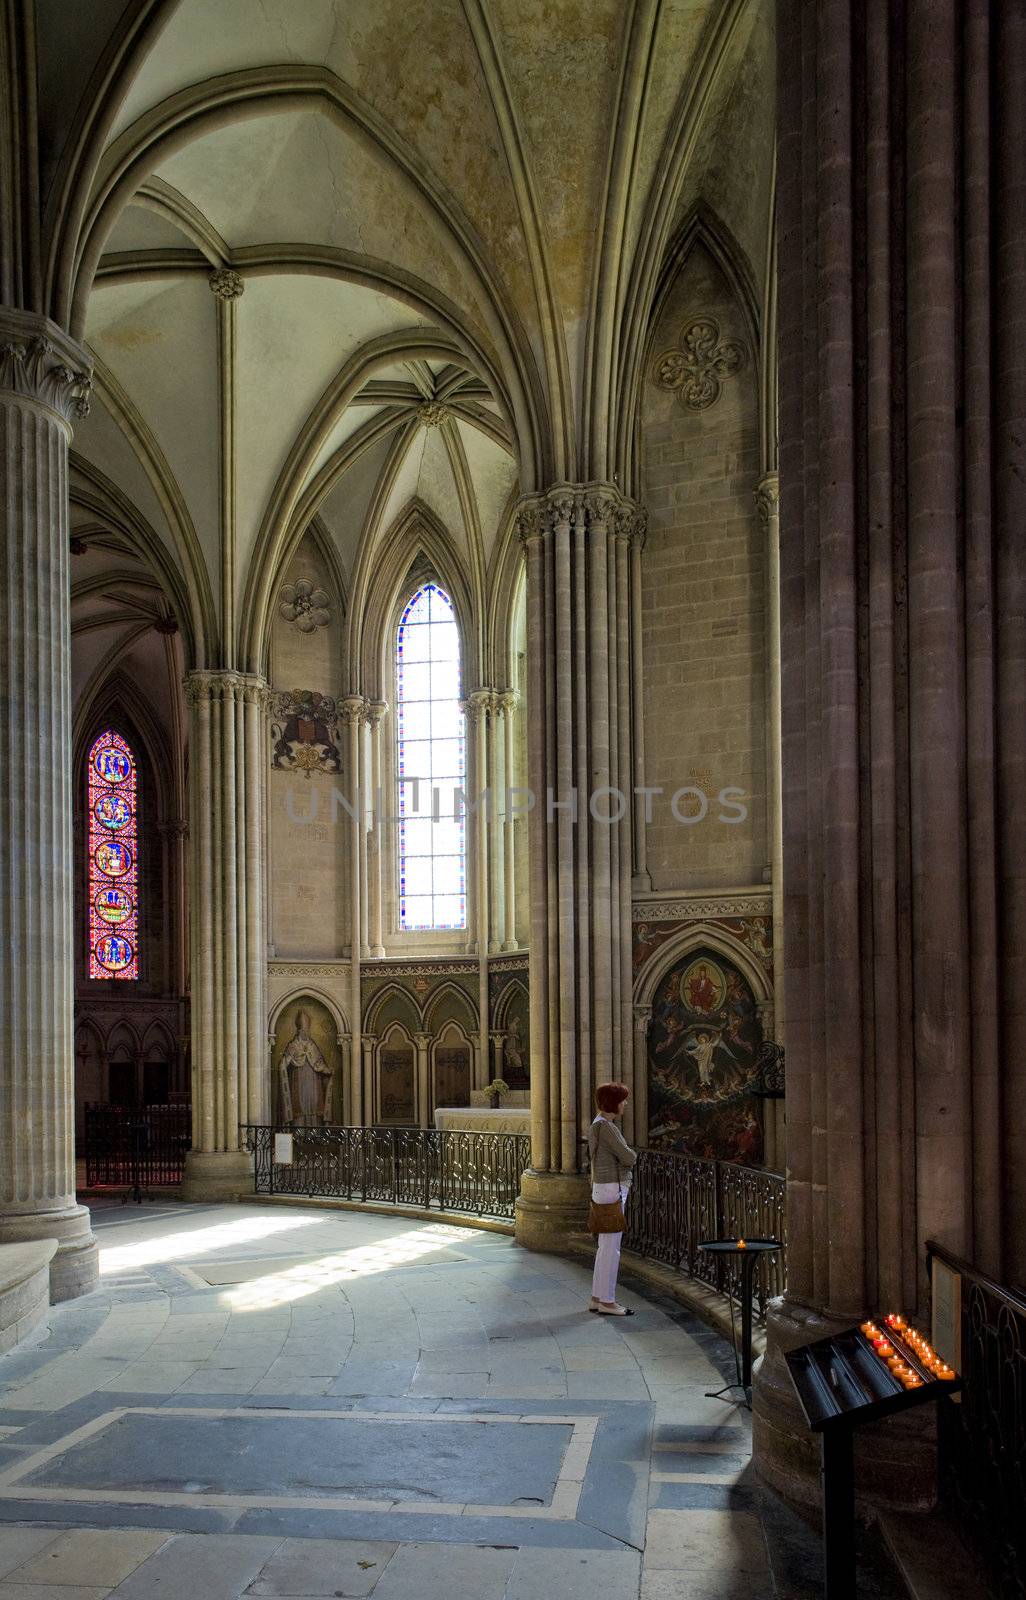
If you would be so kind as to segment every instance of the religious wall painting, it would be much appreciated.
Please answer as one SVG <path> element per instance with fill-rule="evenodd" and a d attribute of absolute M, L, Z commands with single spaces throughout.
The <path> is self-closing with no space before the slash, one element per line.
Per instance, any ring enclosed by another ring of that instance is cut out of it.
<path fill-rule="evenodd" d="M 338 708 L 335 699 L 311 690 L 294 690 L 273 695 L 271 709 L 272 768 L 300 772 L 308 778 L 312 772 L 340 773 L 342 765 L 339 744 Z"/>
<path fill-rule="evenodd" d="M 529 1044 L 529 1004 L 526 990 L 520 982 L 514 980 L 505 987 L 495 1009 L 495 1030 L 499 1043 L 493 1064 L 494 1071 L 503 1079 L 511 1090 L 528 1090 L 530 1085 Z"/>
<path fill-rule="evenodd" d="M 763 1030 L 750 984 L 736 966 L 718 952 L 700 948 L 680 960 L 662 979 L 654 996 L 649 1034 L 649 1143 L 652 1148 L 677 1151 L 705 1158 L 758 1164 L 762 1151 L 761 1104 L 755 1092 Z"/>
<path fill-rule="evenodd" d="M 678 936 L 698 919 L 743 944 L 761 964 L 769 978 L 772 974 L 772 917 L 759 913 L 741 916 L 711 916 L 705 913 L 694 917 L 663 921 L 639 919 L 633 923 L 633 971 L 636 978 L 657 950 L 670 939 Z"/>
<path fill-rule="evenodd" d="M 414 1047 L 396 1037 L 382 1043 L 379 1054 L 379 1120 L 384 1124 L 414 1124 L 416 1119 L 415 1060 Z"/>
<path fill-rule="evenodd" d="M 313 996 L 304 995 L 285 1005 L 276 1025 L 273 1058 L 273 1079 L 279 1126 L 300 1129 L 342 1123 L 343 1117 L 341 1050 L 338 1041 L 338 1024 L 326 1006 Z"/>

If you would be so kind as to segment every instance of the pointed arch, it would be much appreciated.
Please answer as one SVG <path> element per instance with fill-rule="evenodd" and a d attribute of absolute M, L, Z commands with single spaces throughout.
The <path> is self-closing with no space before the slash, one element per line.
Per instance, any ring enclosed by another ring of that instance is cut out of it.
<path fill-rule="evenodd" d="M 454 1019 L 451 1010 L 448 1015 L 440 1017 L 439 1013 L 446 1001 L 454 1001 L 464 1016 L 464 1031 L 475 1032 L 479 1027 L 477 1008 L 465 990 L 451 980 L 446 980 L 432 992 L 424 1008 L 424 1023 L 426 1031 L 435 1033 L 447 1027 Z"/>
<path fill-rule="evenodd" d="M 349 1021 L 344 1010 L 335 998 L 325 990 L 317 986 L 306 983 L 292 990 L 275 1002 L 269 1011 L 267 1029 L 269 1037 L 273 1040 L 277 1026 L 283 1015 L 289 1008 L 300 1003 L 305 999 L 313 999 L 323 1005 L 336 1023 L 340 1041 L 350 1035 Z"/>
<path fill-rule="evenodd" d="M 756 279 L 747 254 L 724 222 L 705 201 L 700 199 L 689 211 L 669 245 L 656 282 L 644 337 L 631 349 L 624 388 L 625 400 L 619 419 L 620 438 L 618 447 L 636 472 L 643 379 L 651 364 L 655 334 L 665 302 L 696 247 L 703 246 L 722 276 L 740 314 L 753 357 L 753 370 L 761 371 L 762 327 Z M 763 386 L 760 382 L 760 413 L 764 402 Z"/>
<path fill-rule="evenodd" d="M 408 1039 L 412 1044 L 413 1034 L 423 1027 L 423 1012 L 409 991 L 396 981 L 390 980 L 372 998 L 367 1008 L 363 1029 L 369 1034 L 378 1034 L 381 1017 L 389 1002 L 397 1002 L 398 1009 L 405 1011 L 410 1021 L 410 1028 L 407 1033 Z M 397 1024 L 394 1019 L 385 1024 L 386 1031 Z"/>
<path fill-rule="evenodd" d="M 474 622 L 478 602 L 453 539 L 435 513 L 418 497 L 413 497 L 372 552 L 366 548 L 354 581 L 352 607 L 353 626 L 350 632 L 350 684 L 360 684 L 370 699 L 383 699 L 389 679 L 395 629 L 404 606 L 417 584 L 409 579 L 419 560 L 444 588 L 452 600 L 462 640 L 464 686 L 478 681 L 480 665 L 474 644 L 476 633 Z"/>
<path fill-rule="evenodd" d="M 701 921 L 689 924 L 660 946 L 639 973 L 634 986 L 634 1001 L 636 1005 L 651 1006 L 660 983 L 675 965 L 694 950 L 701 948 L 713 951 L 732 963 L 746 979 L 757 1003 L 772 999 L 772 989 L 766 971 L 745 944 L 722 927 L 710 922 Z"/>

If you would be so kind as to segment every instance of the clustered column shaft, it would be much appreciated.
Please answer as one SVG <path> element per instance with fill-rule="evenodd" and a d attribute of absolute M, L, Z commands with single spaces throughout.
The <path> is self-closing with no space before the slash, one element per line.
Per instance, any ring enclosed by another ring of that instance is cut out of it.
<path fill-rule="evenodd" d="M 590 1118 L 595 1084 L 617 1078 L 632 1085 L 635 1077 L 630 952 L 632 841 L 631 543 L 643 533 L 641 510 L 610 485 L 558 486 L 521 504 L 519 526 L 528 559 L 529 783 L 535 799 L 531 816 L 531 1026 L 533 1167 L 536 1173 L 579 1173 L 580 1143 Z"/>
<path fill-rule="evenodd" d="M 242 1166 L 239 1124 L 267 1121 L 269 1101 L 266 1049 L 266 980 L 264 763 L 267 686 L 261 678 L 232 672 L 194 672 L 185 680 L 190 719 L 192 886 L 191 952 L 193 1100 L 193 1145 L 182 1189 L 191 1199 L 238 1192 Z"/>
<path fill-rule="evenodd" d="M 815 1465 L 779 1352 L 829 1324 L 892 1308 L 925 1314 L 930 1239 L 1007 1282 L 1021 1281 L 1026 1264 L 1026 642 L 1026 480 L 1021 459 L 1026 400 L 1026 24 L 1021 5 L 988 6 L 985 0 L 782 0 L 778 9 L 780 513 L 784 905 L 787 1022 L 788 1296 L 769 1318 L 768 1351 L 756 1387 L 755 1444 L 762 1472 L 788 1491 L 816 1496 Z M 932 1494 L 930 1463 L 894 1449 L 876 1470 L 894 1509 Z"/>
<path fill-rule="evenodd" d="M 97 1256 L 87 1210 L 75 1202 L 73 1046 L 73 844 L 72 840 L 68 452 L 72 418 L 87 412 L 88 364 L 82 351 L 42 317 L 0 310 L 0 677 L 0 1084 L 0 1243 L 56 1238 L 59 1247 L 51 1265 L 51 1299 L 59 1300 L 87 1292 L 96 1284 Z"/>

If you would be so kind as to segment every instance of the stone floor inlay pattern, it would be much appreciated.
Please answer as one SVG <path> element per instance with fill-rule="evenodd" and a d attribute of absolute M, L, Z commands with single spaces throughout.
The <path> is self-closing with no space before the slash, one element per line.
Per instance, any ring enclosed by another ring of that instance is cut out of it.
<path fill-rule="evenodd" d="M 684 1313 L 624 1290 L 635 1316 L 620 1321 L 587 1314 L 588 1271 L 571 1261 L 522 1253 L 506 1236 L 393 1216 L 251 1206 L 95 1207 L 102 1285 L 95 1295 L 54 1308 L 48 1334 L 0 1360 L 0 1600 L 238 1600 L 242 1595 L 400 1600 L 551 1600 L 813 1600 L 819 1580 L 815 1537 L 760 1490 L 750 1470 L 748 1414 L 705 1397 L 729 1375 L 730 1354 L 719 1339 Z M 864 1594 L 886 1594 L 870 1572 Z"/>

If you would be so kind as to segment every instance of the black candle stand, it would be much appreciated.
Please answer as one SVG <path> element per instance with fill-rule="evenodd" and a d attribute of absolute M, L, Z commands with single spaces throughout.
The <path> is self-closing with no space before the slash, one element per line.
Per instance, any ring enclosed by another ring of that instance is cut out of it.
<path fill-rule="evenodd" d="M 909 1340 L 906 1324 L 896 1328 L 882 1318 L 877 1330 L 890 1346 L 890 1352 L 910 1370 L 917 1382 L 910 1388 L 887 1366 L 888 1353 L 881 1354 L 859 1326 L 785 1353 L 787 1366 L 810 1430 L 820 1434 L 825 1588 L 826 1600 L 857 1600 L 855 1541 L 854 1434 L 856 1427 L 909 1408 L 943 1398 L 962 1388 L 961 1379 L 952 1372 L 948 1378 L 938 1378 L 921 1350 Z"/>
<path fill-rule="evenodd" d="M 735 1238 L 699 1242 L 698 1248 L 711 1255 L 734 1256 L 739 1260 L 741 1268 L 740 1298 L 741 1306 L 741 1350 L 739 1355 L 736 1337 L 733 1341 L 737 1381 L 713 1392 L 706 1392 L 707 1398 L 721 1398 L 732 1404 L 728 1397 L 736 1390 L 741 1390 L 744 1396 L 744 1404 L 751 1410 L 752 1384 L 752 1333 L 754 1278 L 755 1268 L 764 1256 L 780 1251 L 785 1247 L 780 1240 L 769 1238 L 741 1239 Z"/>

